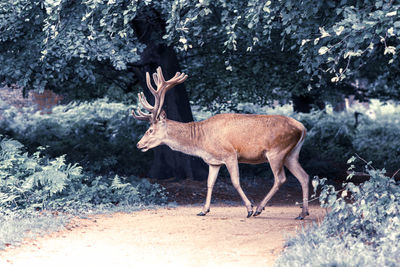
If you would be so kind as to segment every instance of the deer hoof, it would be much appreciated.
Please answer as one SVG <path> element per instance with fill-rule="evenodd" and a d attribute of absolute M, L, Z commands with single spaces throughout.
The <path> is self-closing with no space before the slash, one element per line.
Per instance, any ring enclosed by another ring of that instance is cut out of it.
<path fill-rule="evenodd" d="M 298 217 L 295 218 L 295 220 L 304 220 L 305 216 L 308 216 L 309 214 L 309 212 L 304 213 L 306 214 L 301 213 Z"/>
<path fill-rule="evenodd" d="M 255 217 L 261 214 L 261 211 L 258 211 L 254 212 L 253 216 Z"/>
<path fill-rule="evenodd" d="M 251 217 L 253 213 L 253 211 L 248 211 L 248 213 L 247 218 Z"/>
<path fill-rule="evenodd" d="M 210 209 L 206 209 L 208 210 L 205 212 L 201 211 L 201 212 L 196 215 L 198 216 L 205 216 L 209 211 L 210 213 Z"/>

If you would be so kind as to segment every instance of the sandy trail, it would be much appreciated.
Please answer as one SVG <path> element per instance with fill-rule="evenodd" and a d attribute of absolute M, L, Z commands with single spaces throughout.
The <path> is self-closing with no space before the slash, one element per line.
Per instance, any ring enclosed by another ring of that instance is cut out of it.
<path fill-rule="evenodd" d="M 267 206 L 265 211 L 259 217 L 246 219 L 246 209 L 242 206 L 212 206 L 211 213 L 204 217 L 194 216 L 202 208 L 198 206 L 180 206 L 176 208 L 165 208 L 154 210 L 145 210 L 128 214 L 120 213 L 105 215 L 96 215 L 87 220 L 77 220 L 73 222 L 64 230 L 33 240 L 25 240 L 21 246 L 0 252 L 0 266 L 158 266 L 272 266 L 274 262 L 283 248 L 285 238 L 295 234 L 296 230 L 322 218 L 324 212 L 321 208 L 312 206 L 310 210 L 311 215 L 303 221 L 294 220 L 300 211 L 299 207 L 290 206 Z"/>

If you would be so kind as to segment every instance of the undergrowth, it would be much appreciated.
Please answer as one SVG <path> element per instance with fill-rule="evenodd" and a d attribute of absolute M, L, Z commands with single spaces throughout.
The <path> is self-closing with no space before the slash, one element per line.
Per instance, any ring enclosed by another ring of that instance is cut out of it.
<path fill-rule="evenodd" d="M 31 154 L 35 152 L 39 146 L 46 148 L 41 152 L 52 159 L 64 155 L 67 162 L 72 163 L 77 163 L 87 171 L 102 174 L 113 172 L 122 175 L 136 174 L 145 175 L 150 165 L 152 152 L 143 153 L 136 148 L 136 144 L 141 135 L 145 132 L 147 124 L 134 119 L 130 112 L 132 107 L 121 103 L 111 102 L 107 99 L 100 99 L 90 102 L 72 103 L 65 105 L 58 105 L 51 110 L 51 114 L 43 114 L 32 107 L 18 108 L 11 106 L 6 107 L 1 115 L 0 128 L 0 133 L 8 136 L 23 143 Z"/>
<path fill-rule="evenodd" d="M 34 153 L 39 146 L 46 148 L 41 153 L 51 158 L 55 158 L 65 155 L 65 161 L 72 164 L 77 163 L 87 171 L 103 175 L 111 172 L 126 176 L 133 174 L 141 176 L 146 176 L 152 160 L 152 151 L 144 153 L 136 148 L 137 141 L 146 130 L 147 124 L 138 121 L 133 118 L 130 111 L 133 106 L 112 102 L 107 99 L 98 99 L 91 102 L 72 103 L 65 105 L 58 105 L 51 110 L 52 114 L 42 114 L 31 107 L 19 109 L 11 106 L 3 107 L 0 124 L 0 133 L 22 142 L 30 153 Z M 376 165 L 384 167 L 390 172 L 394 172 L 400 163 L 400 126 L 399 119 L 400 111 L 395 108 L 392 114 L 376 109 L 376 120 L 372 119 L 364 114 L 359 116 L 357 126 L 355 120 L 354 113 L 348 112 L 337 113 L 327 111 L 316 111 L 309 114 L 294 114 L 290 105 L 275 109 L 248 104 L 238 105 L 240 112 L 246 113 L 269 114 L 281 114 L 293 117 L 302 122 L 307 129 L 307 135 L 300 158 L 303 167 L 312 175 L 345 178 L 346 159 L 356 153 L 369 160 L 373 160 Z M 245 173 L 251 175 L 266 176 L 266 167 L 261 165 L 250 169 L 244 166 Z M 193 107 L 195 117 L 199 120 L 207 119 L 213 115 L 209 112 L 202 111 L 200 107 Z"/>
<path fill-rule="evenodd" d="M 76 164 L 66 163 L 64 155 L 54 159 L 42 157 L 39 151 L 31 155 L 24 151 L 24 147 L 19 141 L 2 138 L 0 142 L 0 214 L 5 215 L 22 210 L 53 210 L 70 212 L 90 209 L 96 205 L 107 205 L 126 204 L 130 205 L 143 204 L 157 204 L 165 202 L 166 198 L 165 193 L 159 185 L 150 183 L 146 180 L 133 177 L 121 177 L 116 174 L 112 177 L 91 175 L 83 172 L 82 168 Z"/>
<path fill-rule="evenodd" d="M 307 129 L 307 135 L 300 158 L 304 163 L 304 168 L 308 170 L 311 174 L 316 174 L 320 176 L 339 177 L 346 168 L 346 161 L 351 155 L 358 154 L 369 161 L 373 161 L 377 166 L 381 166 L 391 173 L 395 172 L 400 164 L 400 124 L 398 120 L 398 113 L 379 115 L 375 121 L 364 115 L 360 117 L 356 126 L 354 113 L 329 113 L 321 111 L 317 111 L 309 114 L 297 114 L 295 117 L 303 123 Z"/>
<path fill-rule="evenodd" d="M 276 262 L 276 266 L 397 266 L 400 261 L 400 249 L 398 245 L 400 241 L 400 184 L 392 177 L 387 176 L 384 170 L 374 170 L 368 162 L 365 170 L 370 176 L 369 180 L 357 186 L 350 181 L 344 182 L 342 190 L 337 190 L 334 186 L 327 183 L 327 179 L 313 179 L 314 192 L 317 187 L 322 188 L 319 197 L 321 206 L 330 210 L 320 225 L 315 225 L 311 228 L 305 229 L 295 237 L 287 241 L 286 248 L 284 252 Z M 351 157 L 349 163 L 353 162 L 355 158 Z M 353 173 L 348 176 L 348 180 L 352 178 Z M 349 169 L 354 170 L 354 164 Z"/>

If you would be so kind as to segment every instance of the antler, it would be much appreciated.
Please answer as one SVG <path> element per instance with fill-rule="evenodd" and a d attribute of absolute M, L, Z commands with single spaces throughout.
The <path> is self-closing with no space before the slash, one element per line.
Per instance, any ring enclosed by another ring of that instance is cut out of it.
<path fill-rule="evenodd" d="M 157 67 L 157 73 L 153 73 L 153 80 L 157 87 L 157 90 L 154 89 L 152 85 L 150 80 L 150 76 L 148 72 L 146 72 L 146 80 L 147 86 L 153 95 L 155 99 L 154 107 L 150 105 L 142 92 L 138 94 L 139 102 L 142 104 L 143 108 L 151 113 L 146 113 L 142 112 L 140 108 L 137 109 L 138 115 L 132 109 L 132 114 L 136 119 L 143 120 L 148 120 L 152 122 L 156 120 L 159 116 L 161 112 L 165 97 L 166 92 L 173 87 L 178 84 L 182 83 L 186 80 L 188 76 L 183 73 L 177 72 L 174 77 L 167 81 L 165 81 L 162 71 L 161 67 Z"/>

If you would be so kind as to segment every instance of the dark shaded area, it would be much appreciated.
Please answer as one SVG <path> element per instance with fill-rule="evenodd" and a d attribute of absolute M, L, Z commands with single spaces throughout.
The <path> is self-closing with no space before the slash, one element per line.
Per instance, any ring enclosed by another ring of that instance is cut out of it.
<path fill-rule="evenodd" d="M 308 95 L 296 95 L 292 96 L 293 108 L 294 112 L 310 113 L 313 108 L 316 109 L 320 110 L 324 109 L 325 105 L 324 101 L 322 101 L 319 97 L 312 95 L 306 94 Z"/>
<path fill-rule="evenodd" d="M 198 204 L 203 205 L 205 201 L 207 192 L 207 181 L 198 181 L 190 179 L 186 179 L 178 182 L 173 179 L 165 179 L 163 180 L 151 180 L 151 182 L 155 182 L 163 186 L 169 194 L 168 195 L 169 201 L 174 201 L 181 205 L 194 204 Z M 244 191 L 251 202 L 256 205 L 263 199 L 272 187 L 274 180 L 272 174 L 265 177 L 246 178 L 245 176 L 241 180 L 241 185 Z M 294 176 L 288 175 L 288 179 L 281 187 L 267 205 L 291 205 L 296 202 L 301 202 L 302 197 L 301 186 Z M 214 187 L 212 197 L 212 203 L 242 203 L 241 198 L 231 182 L 229 176 L 221 175 L 218 178 Z M 267 164 L 265 167 L 269 167 Z"/>

